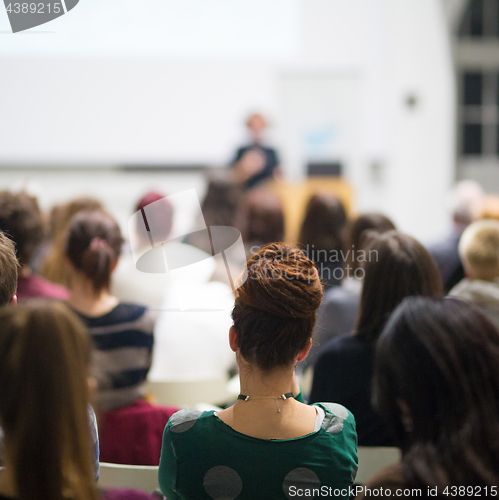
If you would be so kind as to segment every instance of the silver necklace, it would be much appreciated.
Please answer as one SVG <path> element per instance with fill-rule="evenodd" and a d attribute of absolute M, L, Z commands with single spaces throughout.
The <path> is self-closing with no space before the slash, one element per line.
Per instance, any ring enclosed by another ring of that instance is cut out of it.
<path fill-rule="evenodd" d="M 268 396 L 266 397 L 251 397 L 246 395 L 240 394 L 238 395 L 237 399 L 240 400 L 247 402 L 251 400 L 252 400 L 275 399 L 276 401 L 277 409 L 280 414 L 281 411 L 279 405 L 279 400 L 286 400 L 294 397 L 292 392 L 289 392 L 277 397 Z"/>

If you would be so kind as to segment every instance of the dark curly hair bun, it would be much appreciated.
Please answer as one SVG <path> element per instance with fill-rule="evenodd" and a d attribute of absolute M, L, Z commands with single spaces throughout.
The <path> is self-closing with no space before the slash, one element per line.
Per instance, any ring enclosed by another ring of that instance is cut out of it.
<path fill-rule="evenodd" d="M 322 300 L 322 290 L 318 283 L 318 274 L 313 262 L 300 250 L 281 244 L 273 243 L 266 246 L 248 260 L 247 265 L 248 274 L 247 280 L 238 290 L 238 298 L 244 304 L 282 317 L 297 318 L 306 318 L 314 316 Z"/>
<path fill-rule="evenodd" d="M 300 250 L 280 243 L 273 243 L 264 247 L 247 261 L 247 279 L 237 291 L 235 305 L 232 316 L 238 337 L 238 343 L 242 356 L 247 360 L 266 370 L 291 363 L 298 353 L 308 345 L 316 318 L 316 312 L 322 301 L 323 289 L 314 263 Z"/>

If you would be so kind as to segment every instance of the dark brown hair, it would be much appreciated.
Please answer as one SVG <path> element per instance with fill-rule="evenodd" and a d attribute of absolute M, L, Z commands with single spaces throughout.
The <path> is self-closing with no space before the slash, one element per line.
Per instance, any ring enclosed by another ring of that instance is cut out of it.
<path fill-rule="evenodd" d="M 284 240 L 284 215 L 281 201 L 278 196 L 263 188 L 253 190 L 246 195 L 241 205 L 238 217 L 237 224 L 240 229 L 243 241 L 246 245 L 253 246 L 261 246 L 273 242 Z"/>
<path fill-rule="evenodd" d="M 499 331 L 476 307 L 455 299 L 432 299 L 419 297 L 404 300 L 394 313 L 379 339 L 376 350 L 374 377 L 374 405 L 390 425 L 393 434 L 404 451 L 402 470 L 407 487 L 438 487 L 440 491 L 451 486 L 498 486 L 499 480 Z M 407 405 L 410 415 L 409 425 L 404 419 L 399 404 L 402 400 Z"/>
<path fill-rule="evenodd" d="M 339 252 L 343 249 L 342 232 L 347 220 L 345 209 L 340 199 L 328 193 L 320 193 L 312 195 L 309 200 L 306 208 L 305 215 L 300 231 L 299 242 L 308 252 L 327 251 L 335 251 Z"/>
<path fill-rule="evenodd" d="M 439 271 L 433 259 L 426 249 L 414 238 L 395 231 L 391 231 L 383 234 L 372 234 L 365 248 L 367 262 L 364 266 L 365 274 L 360 304 L 360 311 L 356 334 L 368 341 L 375 341 L 379 335 L 390 315 L 403 299 L 408 296 L 436 296 L 442 294 L 442 285 Z"/>
<path fill-rule="evenodd" d="M 108 214 L 102 211 L 95 211 L 91 212 L 82 212 L 75 215 L 69 224 L 66 243 L 66 254 L 73 266 L 91 280 L 96 293 L 104 289 L 108 289 L 113 265 L 120 255 L 123 240 L 120 229 L 116 221 Z"/>
<path fill-rule="evenodd" d="M 51 246 L 41 265 L 40 274 L 47 279 L 65 286 L 69 286 L 69 270 L 64 258 L 65 254 L 66 235 L 69 222 L 77 213 L 85 211 L 103 210 L 102 202 L 90 197 L 79 197 L 65 204 L 54 206 L 50 214 L 50 232 Z"/>
<path fill-rule="evenodd" d="M 15 307 L 5 306 L 0 311 L 0 420 L 5 433 L 6 452 L 12 466 L 16 490 L 20 500 L 62 500 L 68 493 L 75 500 L 97 500 L 93 467 L 92 446 L 88 416 L 88 396 L 87 373 L 89 358 L 89 343 L 87 331 L 73 313 L 62 303 L 36 299 Z"/>
<path fill-rule="evenodd" d="M 18 273 L 19 264 L 15 254 L 14 242 L 6 236 L 0 230 L 0 306 L 8 304 L 17 291 Z"/>
<path fill-rule="evenodd" d="M 241 356 L 247 361 L 265 371 L 290 365 L 301 350 L 306 347 L 311 338 L 316 318 L 316 312 L 321 302 L 323 292 L 318 274 L 313 262 L 299 249 L 280 244 L 273 243 L 264 247 L 247 261 L 248 278 L 237 291 L 235 304 L 232 314 Z"/>
<path fill-rule="evenodd" d="M 363 249 L 369 234 L 376 233 L 380 234 L 397 229 L 392 221 L 387 217 L 379 213 L 366 213 L 358 216 L 348 224 L 347 250 L 348 254 L 347 261 L 351 268 L 350 277 L 361 265 L 355 257 L 358 251 Z"/>
<path fill-rule="evenodd" d="M 235 218 L 241 195 L 241 189 L 239 184 L 234 182 L 231 176 L 224 172 L 222 173 L 219 172 L 210 174 L 206 195 L 202 203 L 202 212 L 207 226 L 234 226 Z"/>
<path fill-rule="evenodd" d="M 32 257 L 35 251 L 42 241 L 44 236 L 44 229 L 42 215 L 36 198 L 23 192 L 19 193 L 13 193 L 8 191 L 4 191 L 0 193 L 0 229 L 16 243 L 16 251 L 20 266 L 29 265 Z"/>
<path fill-rule="evenodd" d="M 79 197 L 68 202 L 54 207 L 51 212 L 51 234 L 52 238 L 65 238 L 65 234 L 70 220 L 78 213 L 85 211 L 91 211 L 104 210 L 102 203 L 97 199 L 90 197 Z"/>

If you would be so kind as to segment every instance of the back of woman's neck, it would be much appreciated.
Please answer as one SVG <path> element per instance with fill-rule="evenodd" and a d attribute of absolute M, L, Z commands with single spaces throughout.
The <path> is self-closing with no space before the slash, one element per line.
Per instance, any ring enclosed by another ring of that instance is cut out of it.
<path fill-rule="evenodd" d="M 294 370 L 284 369 L 286 370 L 276 370 L 266 373 L 256 369 L 245 374 L 244 368 L 240 373 L 241 393 L 251 397 L 277 397 L 293 391 L 294 385 Z"/>
<path fill-rule="evenodd" d="M 68 302 L 76 311 L 84 315 L 94 317 L 101 316 L 108 313 L 118 305 L 119 301 L 118 299 L 110 294 L 108 290 L 102 290 L 96 294 L 94 290 L 72 288 Z"/>
<path fill-rule="evenodd" d="M 295 400 L 293 397 L 278 399 L 282 395 L 292 392 L 294 397 L 299 393 L 299 388 L 295 378 L 293 369 L 277 370 L 268 373 L 264 373 L 257 369 L 247 370 L 242 366 L 240 376 L 242 394 L 250 398 L 246 401 L 238 399 L 235 405 L 218 413 L 218 418 L 238 432 L 253 437 L 261 439 L 291 439 L 307 435 L 313 431 L 315 426 L 316 410 Z"/>

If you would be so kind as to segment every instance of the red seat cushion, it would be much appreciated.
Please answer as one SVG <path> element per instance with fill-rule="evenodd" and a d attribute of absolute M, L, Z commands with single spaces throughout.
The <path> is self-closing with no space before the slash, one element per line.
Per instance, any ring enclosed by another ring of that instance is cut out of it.
<path fill-rule="evenodd" d="M 168 406 L 159 406 L 153 405 L 143 400 L 139 400 L 129 406 L 108 411 L 101 414 L 99 424 L 100 461 L 119 464 L 158 466 L 161 452 L 163 431 L 169 419 L 179 408 Z"/>

